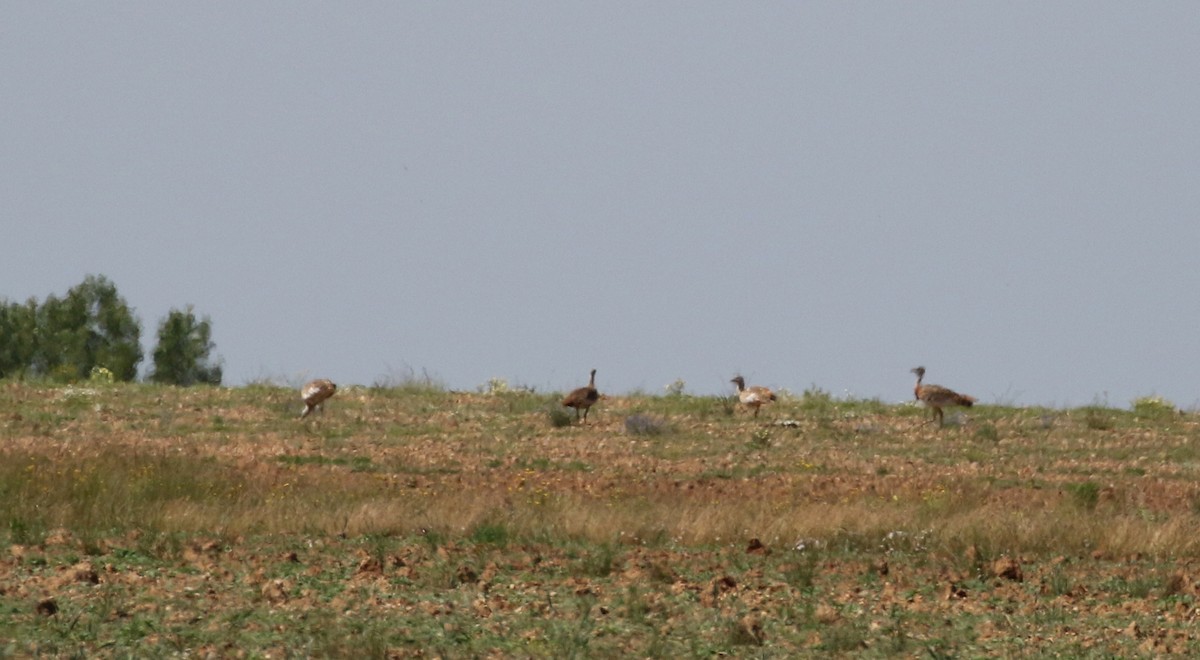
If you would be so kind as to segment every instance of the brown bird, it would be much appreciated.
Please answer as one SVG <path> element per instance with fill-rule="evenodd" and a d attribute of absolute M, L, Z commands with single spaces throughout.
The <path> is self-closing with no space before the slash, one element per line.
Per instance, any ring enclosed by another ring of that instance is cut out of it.
<path fill-rule="evenodd" d="M 760 386 L 755 386 L 747 387 L 743 377 L 739 375 L 730 380 L 736 385 L 738 390 L 738 398 L 741 403 L 747 407 L 754 409 L 754 415 L 756 418 L 762 405 L 776 400 L 776 396 L 770 389 Z"/>
<path fill-rule="evenodd" d="M 590 373 L 590 378 L 587 386 L 578 388 L 570 392 L 562 401 L 562 406 L 574 408 L 576 412 L 576 419 L 580 420 L 580 410 L 583 410 L 582 421 L 586 422 L 587 416 L 591 406 L 597 402 L 601 397 L 598 391 L 595 387 L 595 381 L 596 369 L 592 369 Z"/>
<path fill-rule="evenodd" d="M 308 383 L 301 388 L 301 394 L 305 407 L 302 411 L 300 417 L 302 418 L 306 416 L 315 409 L 320 407 L 323 412 L 323 403 L 336 393 L 337 386 L 328 379 L 317 379 Z"/>
<path fill-rule="evenodd" d="M 915 398 L 923 403 L 932 410 L 933 418 L 937 420 L 940 428 L 944 423 L 943 407 L 956 406 L 970 407 L 978 400 L 973 397 L 955 392 L 942 386 L 930 384 L 921 384 L 925 373 L 925 367 L 917 367 L 910 371 L 918 376 L 914 389 Z"/>

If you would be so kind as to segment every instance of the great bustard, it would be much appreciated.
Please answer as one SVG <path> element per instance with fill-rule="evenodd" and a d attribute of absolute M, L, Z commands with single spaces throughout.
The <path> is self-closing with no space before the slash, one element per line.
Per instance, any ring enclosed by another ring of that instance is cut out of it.
<path fill-rule="evenodd" d="M 749 408 L 753 408 L 755 417 L 757 417 L 760 409 L 765 404 L 776 400 L 776 396 L 770 389 L 760 386 L 756 386 L 746 387 L 743 376 L 737 375 L 730 381 L 736 385 L 738 390 L 738 398 L 741 404 Z"/>
<path fill-rule="evenodd" d="M 580 420 L 580 410 L 583 409 L 582 421 L 586 422 L 587 416 L 591 406 L 597 402 L 601 397 L 595 386 L 595 381 L 596 369 L 592 369 L 590 373 L 590 378 L 587 386 L 578 388 L 570 392 L 562 401 L 562 406 L 574 408 L 576 412 L 576 419 Z"/>
<path fill-rule="evenodd" d="M 301 396 L 305 405 L 300 416 L 302 418 L 306 416 L 319 406 L 323 411 L 323 403 L 336 393 L 337 386 L 331 381 L 327 379 L 317 379 L 308 383 L 301 388 Z"/>
<path fill-rule="evenodd" d="M 973 397 L 958 393 L 942 386 L 930 384 L 921 384 L 925 373 L 925 367 L 917 367 L 910 371 L 918 376 L 914 389 L 915 398 L 923 403 L 932 410 L 933 418 L 937 420 L 939 427 L 944 425 L 943 407 L 956 406 L 971 407 L 977 400 Z"/>

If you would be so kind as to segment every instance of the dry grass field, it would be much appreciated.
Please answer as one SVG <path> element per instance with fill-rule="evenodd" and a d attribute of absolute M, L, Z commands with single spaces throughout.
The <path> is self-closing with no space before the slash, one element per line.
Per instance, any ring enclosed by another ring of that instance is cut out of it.
<path fill-rule="evenodd" d="M 340 390 L 322 412 L 297 420 L 301 405 L 294 389 L 265 386 L 183 389 L 145 385 L 42 386 L 0 382 L 0 657 L 331 657 L 773 657 L 1200 656 L 1197 607 L 1200 579 L 1200 418 L 1148 402 L 1123 411 L 1099 406 L 1067 410 L 978 406 L 939 431 L 917 406 L 838 400 L 818 391 L 782 397 L 755 419 L 725 398 L 639 395 L 607 397 L 594 407 L 587 425 L 567 424 L 556 395 L 524 392 L 457 393 L 417 383 Z"/>

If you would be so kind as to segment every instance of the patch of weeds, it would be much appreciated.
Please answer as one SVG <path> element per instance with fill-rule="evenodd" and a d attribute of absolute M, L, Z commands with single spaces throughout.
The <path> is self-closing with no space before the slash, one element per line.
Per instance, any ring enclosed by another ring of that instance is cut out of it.
<path fill-rule="evenodd" d="M 737 395 L 730 397 L 719 397 L 717 401 L 720 407 L 719 409 L 721 414 L 727 417 L 733 417 L 736 413 L 738 402 Z"/>
<path fill-rule="evenodd" d="M 527 460 L 521 459 L 516 461 L 515 466 L 519 468 L 535 471 L 546 471 L 552 468 L 553 464 L 551 460 L 545 457 L 535 457 Z"/>
<path fill-rule="evenodd" d="M 445 538 L 442 532 L 431 529 L 423 529 L 420 535 L 431 552 L 435 553 L 445 542 Z"/>
<path fill-rule="evenodd" d="M 40 519 L 36 522 L 15 516 L 8 521 L 8 538 L 10 543 L 25 545 L 36 545 L 42 543 L 47 535 L 47 529 Z"/>
<path fill-rule="evenodd" d="M 989 422 L 985 422 L 978 427 L 974 433 L 974 439 L 981 441 L 995 443 L 999 441 L 999 433 L 995 426 Z"/>
<path fill-rule="evenodd" d="M 761 646 L 764 642 L 761 629 L 761 624 L 755 619 L 751 617 L 740 618 L 733 618 L 726 621 L 727 634 L 727 643 L 732 646 Z"/>
<path fill-rule="evenodd" d="M 763 428 L 755 430 L 751 435 L 749 443 L 752 448 L 757 449 L 768 449 L 771 445 L 771 433 L 769 429 Z"/>
<path fill-rule="evenodd" d="M 832 395 L 828 392 L 814 385 L 812 385 L 803 392 L 800 398 L 800 407 L 807 412 L 819 413 L 828 411 L 835 406 L 835 401 Z"/>
<path fill-rule="evenodd" d="M 1115 421 L 1110 411 L 1106 408 L 1094 405 L 1082 409 L 1084 416 L 1084 423 L 1087 428 L 1093 430 L 1111 430 L 1115 425 Z"/>
<path fill-rule="evenodd" d="M 811 551 L 802 553 L 794 562 L 781 566 L 780 570 L 783 580 L 791 586 L 805 593 L 811 593 L 814 589 L 815 580 L 820 562 L 817 552 Z"/>
<path fill-rule="evenodd" d="M 617 550 L 612 543 L 605 543 L 596 547 L 594 551 L 586 553 L 581 560 L 580 567 L 584 574 L 593 577 L 607 577 L 614 571 L 616 564 Z"/>
<path fill-rule="evenodd" d="M 1130 578 L 1122 577 L 1115 577 L 1101 585 L 1102 589 L 1121 599 L 1136 598 L 1143 599 L 1148 597 L 1156 591 L 1162 589 L 1163 580 L 1150 574 L 1137 577 Z"/>
<path fill-rule="evenodd" d="M 506 379 L 498 377 L 494 377 L 478 387 L 477 391 L 484 394 L 493 395 L 498 395 L 507 393 L 513 390 Z"/>
<path fill-rule="evenodd" d="M 507 544 L 510 538 L 510 533 L 508 529 L 504 524 L 498 523 L 480 523 L 473 528 L 470 534 L 470 539 L 473 543 L 499 546 L 503 546 Z"/>
<path fill-rule="evenodd" d="M 700 473 L 697 477 L 698 482 L 707 479 L 713 479 L 728 480 L 732 479 L 736 476 L 734 470 L 730 468 L 712 468 Z"/>
<path fill-rule="evenodd" d="M 369 456 L 337 457 L 332 458 L 319 455 L 283 455 L 277 457 L 278 462 L 293 466 L 318 465 L 349 466 L 352 472 L 365 472 L 373 470 L 372 460 Z"/>
<path fill-rule="evenodd" d="M 651 608 L 641 591 L 636 584 L 629 584 L 619 602 L 618 606 L 631 624 L 639 626 L 647 624 Z"/>
<path fill-rule="evenodd" d="M 625 418 L 625 429 L 627 434 L 639 436 L 656 436 L 661 435 L 669 430 L 669 423 L 664 419 L 644 414 L 638 413 Z"/>
<path fill-rule="evenodd" d="M 1080 508 L 1089 511 L 1094 510 L 1099 500 L 1100 486 L 1094 482 L 1090 481 L 1079 483 L 1067 484 L 1063 487 L 1070 494 L 1072 502 Z"/>
<path fill-rule="evenodd" d="M 1053 596 L 1061 596 L 1069 594 L 1072 588 L 1071 583 L 1061 565 L 1055 565 L 1044 583 L 1049 594 Z"/>
<path fill-rule="evenodd" d="M 846 618 L 841 618 L 825 627 L 822 636 L 822 648 L 835 654 L 849 654 L 860 651 L 865 647 L 868 636 L 866 624 Z"/>
<path fill-rule="evenodd" d="M 905 609 L 893 603 L 889 609 L 889 621 L 884 630 L 887 636 L 888 643 L 885 650 L 890 654 L 901 655 L 909 650 L 909 635 Z"/>
<path fill-rule="evenodd" d="M 592 614 L 593 597 L 576 598 L 572 604 L 575 611 L 575 616 L 565 621 L 553 621 L 546 628 L 547 636 L 550 646 L 558 657 L 571 658 L 582 658 L 591 657 L 589 646 L 593 638 L 596 624 Z"/>
<path fill-rule="evenodd" d="M 393 392 L 414 393 L 440 393 L 446 390 L 445 384 L 430 374 L 424 367 L 418 375 L 412 367 L 407 366 L 400 370 L 389 367 L 386 373 L 376 378 L 369 389 L 372 393 L 385 394 Z"/>

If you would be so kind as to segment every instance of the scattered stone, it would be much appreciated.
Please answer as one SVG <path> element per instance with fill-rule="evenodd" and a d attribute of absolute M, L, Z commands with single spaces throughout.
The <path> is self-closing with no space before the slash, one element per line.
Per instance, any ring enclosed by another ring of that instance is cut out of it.
<path fill-rule="evenodd" d="M 1018 562 L 1010 557 L 1003 557 L 993 562 L 992 569 L 993 576 L 1018 582 L 1023 581 L 1023 572 Z"/>
<path fill-rule="evenodd" d="M 752 538 L 748 543 L 746 550 L 747 554 L 764 555 L 770 555 L 770 550 L 757 538 Z"/>
<path fill-rule="evenodd" d="M 841 616 L 837 609 L 827 604 L 824 603 L 817 605 L 814 611 L 814 616 L 818 622 L 827 625 L 835 623 L 841 619 Z"/>
<path fill-rule="evenodd" d="M 373 556 L 367 556 L 361 560 L 356 569 L 356 574 L 378 574 L 382 573 L 383 567 L 382 561 Z"/>
<path fill-rule="evenodd" d="M 68 546 L 73 544 L 74 540 L 73 536 L 69 530 L 63 528 L 59 528 L 51 531 L 46 537 L 44 543 L 47 546 Z"/>
<path fill-rule="evenodd" d="M 35 610 L 37 614 L 45 616 L 52 616 L 58 613 L 59 609 L 55 598 L 51 597 L 42 600 L 37 603 Z"/>
<path fill-rule="evenodd" d="M 967 597 L 967 591 L 963 587 L 952 582 L 950 582 L 941 588 L 941 592 L 940 594 L 943 600 L 961 600 Z"/>
<path fill-rule="evenodd" d="M 702 591 L 701 596 L 701 603 L 706 606 L 715 606 L 722 595 L 736 588 L 737 584 L 736 580 L 730 576 L 725 576 L 718 578 L 714 578 L 709 584 L 707 588 Z"/>
<path fill-rule="evenodd" d="M 478 582 L 478 574 L 471 566 L 464 564 L 459 567 L 455 575 L 456 579 L 459 584 L 473 584 Z"/>
<path fill-rule="evenodd" d="M 286 602 L 289 597 L 286 583 L 280 579 L 275 579 L 264 584 L 261 591 L 262 597 L 272 604 L 280 604 Z"/>
<path fill-rule="evenodd" d="M 1173 573 L 1164 586 L 1164 596 L 1171 596 L 1183 594 L 1187 587 L 1188 581 L 1185 575 L 1180 570 Z"/>
<path fill-rule="evenodd" d="M 99 584 L 99 574 L 94 569 L 90 562 L 83 562 L 73 566 L 69 572 L 70 579 L 75 582 L 84 582 L 92 584 Z"/>

